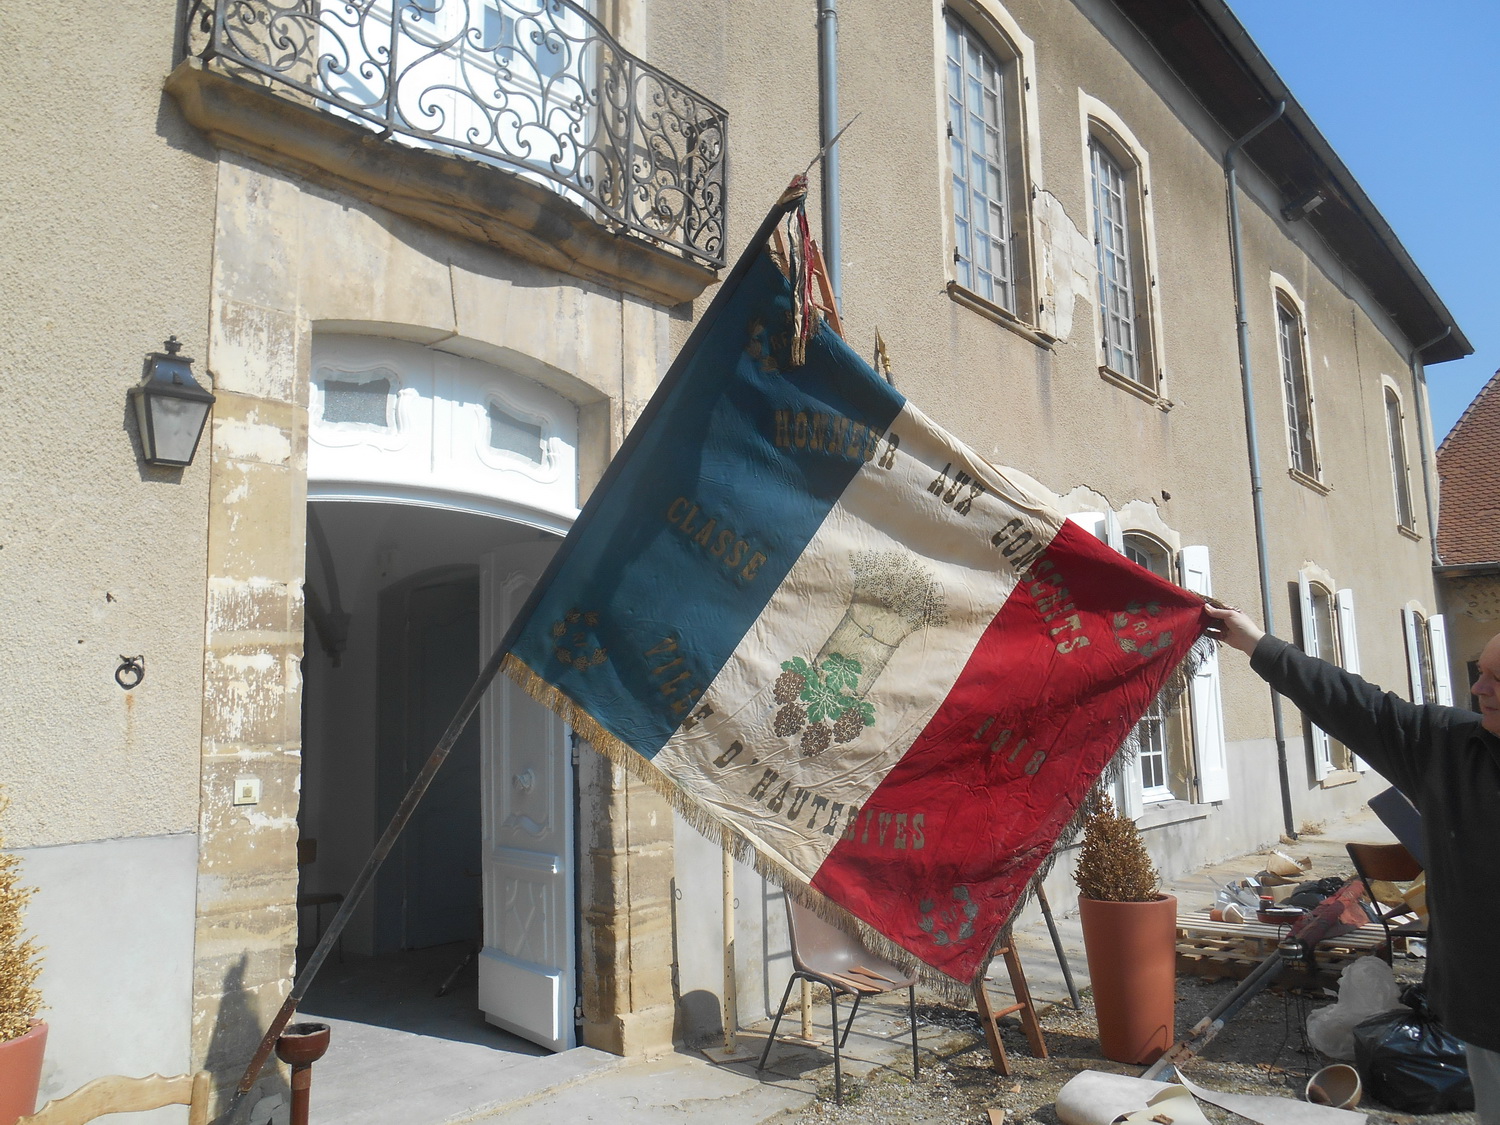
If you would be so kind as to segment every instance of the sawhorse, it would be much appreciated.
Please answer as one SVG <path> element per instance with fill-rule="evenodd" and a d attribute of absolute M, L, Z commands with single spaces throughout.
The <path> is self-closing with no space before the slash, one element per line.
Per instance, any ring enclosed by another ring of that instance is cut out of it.
<path fill-rule="evenodd" d="M 1034 1057 L 1044 1059 L 1048 1057 L 1046 1045 L 1017 951 L 1008 930 L 1001 939 L 1001 944 L 995 951 L 995 955 L 1003 958 L 1009 974 L 1016 1002 L 999 1010 L 992 1008 L 983 978 L 974 985 L 974 994 L 977 1013 L 991 1054 L 993 1068 L 1003 1075 L 1010 1075 L 1010 1067 L 999 1028 L 999 1019 L 1020 1012 L 1020 1021 Z"/>

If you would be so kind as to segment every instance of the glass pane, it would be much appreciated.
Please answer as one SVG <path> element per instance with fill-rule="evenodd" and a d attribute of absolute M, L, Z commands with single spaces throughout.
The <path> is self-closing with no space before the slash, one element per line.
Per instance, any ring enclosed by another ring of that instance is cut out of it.
<path fill-rule="evenodd" d="M 362 382 L 327 380 L 323 382 L 323 419 L 328 422 L 360 424 L 389 429 L 391 386 L 390 379 L 381 378 Z"/>
<path fill-rule="evenodd" d="M 1008 305 L 1011 300 L 1011 232 L 1005 217 L 1008 209 L 1002 66 L 970 29 L 952 18 L 947 22 L 948 44 L 947 67 L 955 221 L 955 239 L 958 256 L 955 272 L 957 280 L 989 299 Z"/>
<path fill-rule="evenodd" d="M 1388 434 L 1394 491 L 1398 521 L 1403 526 L 1410 527 L 1414 523 L 1400 405 L 1394 393 L 1387 389 L 1385 396 Z"/>
<path fill-rule="evenodd" d="M 512 414 L 507 413 L 492 402 L 489 406 L 489 448 L 503 450 L 541 465 L 541 427 L 531 422 L 524 422 Z"/>
<path fill-rule="evenodd" d="M 543 460 L 542 431 L 540 426 L 517 418 L 491 402 L 488 408 L 490 435 L 489 441 L 492 448 L 516 454 L 534 463 L 541 464 Z"/>

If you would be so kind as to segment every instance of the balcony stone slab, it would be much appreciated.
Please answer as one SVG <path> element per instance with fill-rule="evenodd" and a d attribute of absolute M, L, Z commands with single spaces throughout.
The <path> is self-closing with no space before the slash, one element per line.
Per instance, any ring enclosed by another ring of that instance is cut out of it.
<path fill-rule="evenodd" d="M 165 81 L 165 90 L 176 100 L 187 120 L 215 144 L 425 223 L 501 249 L 528 261 L 668 307 L 695 299 L 718 277 L 714 271 L 638 239 L 613 232 L 593 220 L 581 207 L 553 191 L 513 173 L 467 157 L 408 147 L 312 106 L 293 101 L 265 87 L 215 71 L 192 56 L 178 64 Z"/>

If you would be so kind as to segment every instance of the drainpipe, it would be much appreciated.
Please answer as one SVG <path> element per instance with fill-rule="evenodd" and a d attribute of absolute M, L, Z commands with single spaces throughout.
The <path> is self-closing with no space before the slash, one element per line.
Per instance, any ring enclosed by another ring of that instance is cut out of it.
<path fill-rule="evenodd" d="M 839 148 L 830 144 L 838 132 L 837 0 L 818 0 L 819 100 L 820 143 L 825 149 L 822 164 L 822 227 L 825 265 L 836 306 L 842 308 L 839 166 Z"/>
<path fill-rule="evenodd" d="M 1424 493 L 1426 502 L 1432 566 L 1437 567 L 1442 565 L 1438 547 L 1438 508 L 1432 483 L 1433 473 L 1428 443 L 1430 417 L 1428 409 L 1425 369 L 1420 357 L 1423 352 L 1448 337 L 1453 330 L 1451 324 L 1440 333 L 1411 352 L 1409 363 L 1417 406 L 1419 447 Z"/>
<path fill-rule="evenodd" d="M 1271 581 L 1253 389 L 1248 321 L 1246 307 L 1236 164 L 1236 159 L 1245 145 L 1282 116 L 1287 103 L 1282 99 L 1267 117 L 1230 146 L 1224 157 L 1228 202 L 1234 295 L 1237 323 L 1238 348 L 1257 549 L 1263 623 L 1268 634 L 1275 631 Z M 1291 799 L 1285 732 L 1280 695 L 1272 688 L 1270 695 L 1285 834 L 1290 838 L 1296 838 Z"/>

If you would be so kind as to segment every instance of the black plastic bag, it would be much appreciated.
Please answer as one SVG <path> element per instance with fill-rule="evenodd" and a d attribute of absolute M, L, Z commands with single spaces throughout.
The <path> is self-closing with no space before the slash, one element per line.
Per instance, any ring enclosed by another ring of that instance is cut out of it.
<path fill-rule="evenodd" d="M 1284 899 L 1282 905 L 1296 906 L 1304 910 L 1310 910 L 1335 893 L 1344 885 L 1345 880 L 1334 875 L 1317 880 L 1307 881 L 1296 886 L 1293 892 Z"/>
<path fill-rule="evenodd" d="M 1358 1024 L 1353 1031 L 1357 1069 L 1365 1087 L 1372 1097 L 1395 1110 L 1415 1114 L 1461 1112 L 1474 1109 L 1474 1096 L 1467 1069 L 1463 1043 L 1444 1029 L 1429 1009 L 1421 985 L 1414 985 L 1403 991 L 1401 998 L 1407 1009 L 1378 1014 Z"/>

